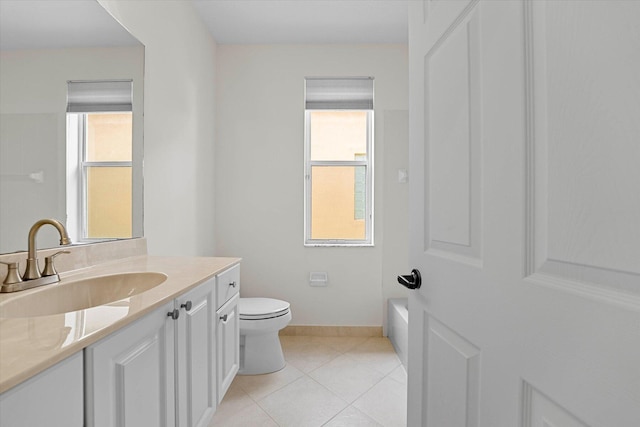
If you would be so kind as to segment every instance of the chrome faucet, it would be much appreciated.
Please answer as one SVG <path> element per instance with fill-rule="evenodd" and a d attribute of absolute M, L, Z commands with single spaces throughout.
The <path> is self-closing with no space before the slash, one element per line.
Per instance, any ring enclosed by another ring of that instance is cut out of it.
<path fill-rule="evenodd" d="M 69 251 L 62 251 L 45 258 L 46 263 L 45 268 L 41 274 L 38 264 L 36 244 L 36 237 L 37 233 L 42 226 L 48 224 L 53 226 L 58 230 L 60 237 L 60 245 L 70 245 L 71 241 L 63 224 L 56 220 L 52 219 L 43 219 L 38 221 L 31 227 L 28 237 L 28 256 L 25 271 L 21 278 L 19 274 L 17 262 L 8 263 L 8 270 L 7 275 L 3 283 L 0 287 L 0 292 L 12 292 L 29 289 L 39 286 L 55 283 L 60 280 L 59 276 L 53 264 L 53 258 L 62 253 L 69 253 Z"/>
<path fill-rule="evenodd" d="M 52 219 L 43 219 L 36 222 L 30 229 L 28 237 L 28 255 L 26 267 L 23 277 L 23 280 L 32 280 L 42 277 L 38 265 L 36 243 L 36 234 L 43 225 L 49 224 L 55 227 L 59 233 L 60 237 L 60 245 L 68 245 L 72 243 L 63 224 L 56 220 Z"/>

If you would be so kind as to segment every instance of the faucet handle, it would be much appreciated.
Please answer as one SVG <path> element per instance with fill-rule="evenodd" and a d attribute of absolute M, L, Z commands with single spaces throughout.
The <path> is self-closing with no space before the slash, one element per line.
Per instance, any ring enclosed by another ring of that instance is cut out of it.
<path fill-rule="evenodd" d="M 43 271 L 42 272 L 42 276 L 53 276 L 58 274 L 55 268 L 54 263 L 54 258 L 61 254 L 68 254 L 71 252 L 69 251 L 63 250 L 65 251 L 60 251 L 55 253 L 51 256 L 45 257 L 45 266 Z"/>
<path fill-rule="evenodd" d="M 12 284 L 22 282 L 22 280 L 18 271 L 19 263 L 17 262 L 6 262 L 0 261 L 0 263 L 5 264 L 8 266 L 7 276 L 6 277 L 2 284 Z"/>

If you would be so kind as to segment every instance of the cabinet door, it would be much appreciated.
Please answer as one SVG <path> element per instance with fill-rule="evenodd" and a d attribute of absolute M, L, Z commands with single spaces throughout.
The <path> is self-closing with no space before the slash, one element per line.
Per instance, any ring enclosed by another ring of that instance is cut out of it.
<path fill-rule="evenodd" d="M 238 308 L 239 296 L 237 293 L 218 310 L 217 315 L 217 373 L 218 395 L 218 401 L 221 401 L 239 369 L 239 319 Z"/>
<path fill-rule="evenodd" d="M 15 427 L 52 426 L 79 427 L 83 426 L 83 361 L 82 352 L 79 352 L 0 395 L 0 426 Z"/>
<path fill-rule="evenodd" d="M 87 427 L 116 426 L 175 426 L 174 365 L 174 321 L 166 315 L 173 310 L 173 301 L 123 329 L 116 332 L 95 344 L 85 349 L 86 423 Z"/>
<path fill-rule="evenodd" d="M 178 394 L 177 398 L 178 406 L 178 425 L 191 427 L 200 426 L 206 427 L 217 405 L 215 380 L 214 327 L 215 306 L 214 295 L 214 278 L 181 296 L 175 300 L 175 307 L 180 313 L 177 323 L 177 374 Z"/>

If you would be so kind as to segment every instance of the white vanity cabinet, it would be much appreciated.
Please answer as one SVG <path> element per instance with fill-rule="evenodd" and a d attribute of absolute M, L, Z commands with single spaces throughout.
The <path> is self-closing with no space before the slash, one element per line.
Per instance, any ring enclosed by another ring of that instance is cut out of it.
<path fill-rule="evenodd" d="M 166 315 L 174 310 L 174 302 L 170 302 L 142 318 L 85 349 L 85 411 L 87 427 L 144 426 L 170 427 L 176 425 L 175 408 L 175 347 L 174 340 L 176 323 Z"/>
<path fill-rule="evenodd" d="M 217 345 L 217 383 L 218 403 L 221 401 L 239 369 L 239 316 L 238 307 L 239 299 L 240 277 L 239 264 L 216 276 L 216 295 L 218 304 L 216 333 Z"/>
<path fill-rule="evenodd" d="M 0 426 L 14 427 L 53 426 L 78 427 L 83 426 L 83 362 L 82 352 L 80 351 L 46 370 L 5 392 L 0 395 Z"/>
<path fill-rule="evenodd" d="M 85 349 L 87 412 L 86 427 L 116 426 L 206 427 L 238 370 L 239 335 L 237 309 L 239 281 L 239 266 L 235 266 L 200 285 L 132 324 Z M 235 278 L 236 284 L 226 286 L 236 290 L 227 295 L 219 294 L 221 279 L 225 281 L 229 278 Z M 219 295 L 224 301 L 216 300 Z"/>
<path fill-rule="evenodd" d="M 206 427 L 217 406 L 216 392 L 215 353 L 215 322 L 216 308 L 214 286 L 216 279 L 212 279 L 179 297 L 175 301 L 174 309 L 179 311 L 179 316 L 175 321 L 176 325 L 177 383 L 177 402 L 178 426 L 199 427 Z"/>

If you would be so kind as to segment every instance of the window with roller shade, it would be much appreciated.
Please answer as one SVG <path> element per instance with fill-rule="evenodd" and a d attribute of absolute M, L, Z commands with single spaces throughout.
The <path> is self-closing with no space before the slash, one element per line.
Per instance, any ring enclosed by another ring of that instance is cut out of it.
<path fill-rule="evenodd" d="M 369 77 L 351 78 L 305 78 L 305 246 L 368 246 L 373 244 L 373 79 Z"/>
<path fill-rule="evenodd" d="M 70 223 L 76 224 L 78 240 L 85 240 L 119 238 L 127 238 L 132 236 L 132 145 L 133 137 L 132 104 L 132 81 L 76 81 L 68 83 L 68 103 L 67 107 L 68 145 L 77 147 L 77 163 L 71 162 L 67 172 L 76 178 L 77 185 L 75 189 L 76 203 L 67 204 L 75 207 L 68 214 L 75 217 Z"/>

